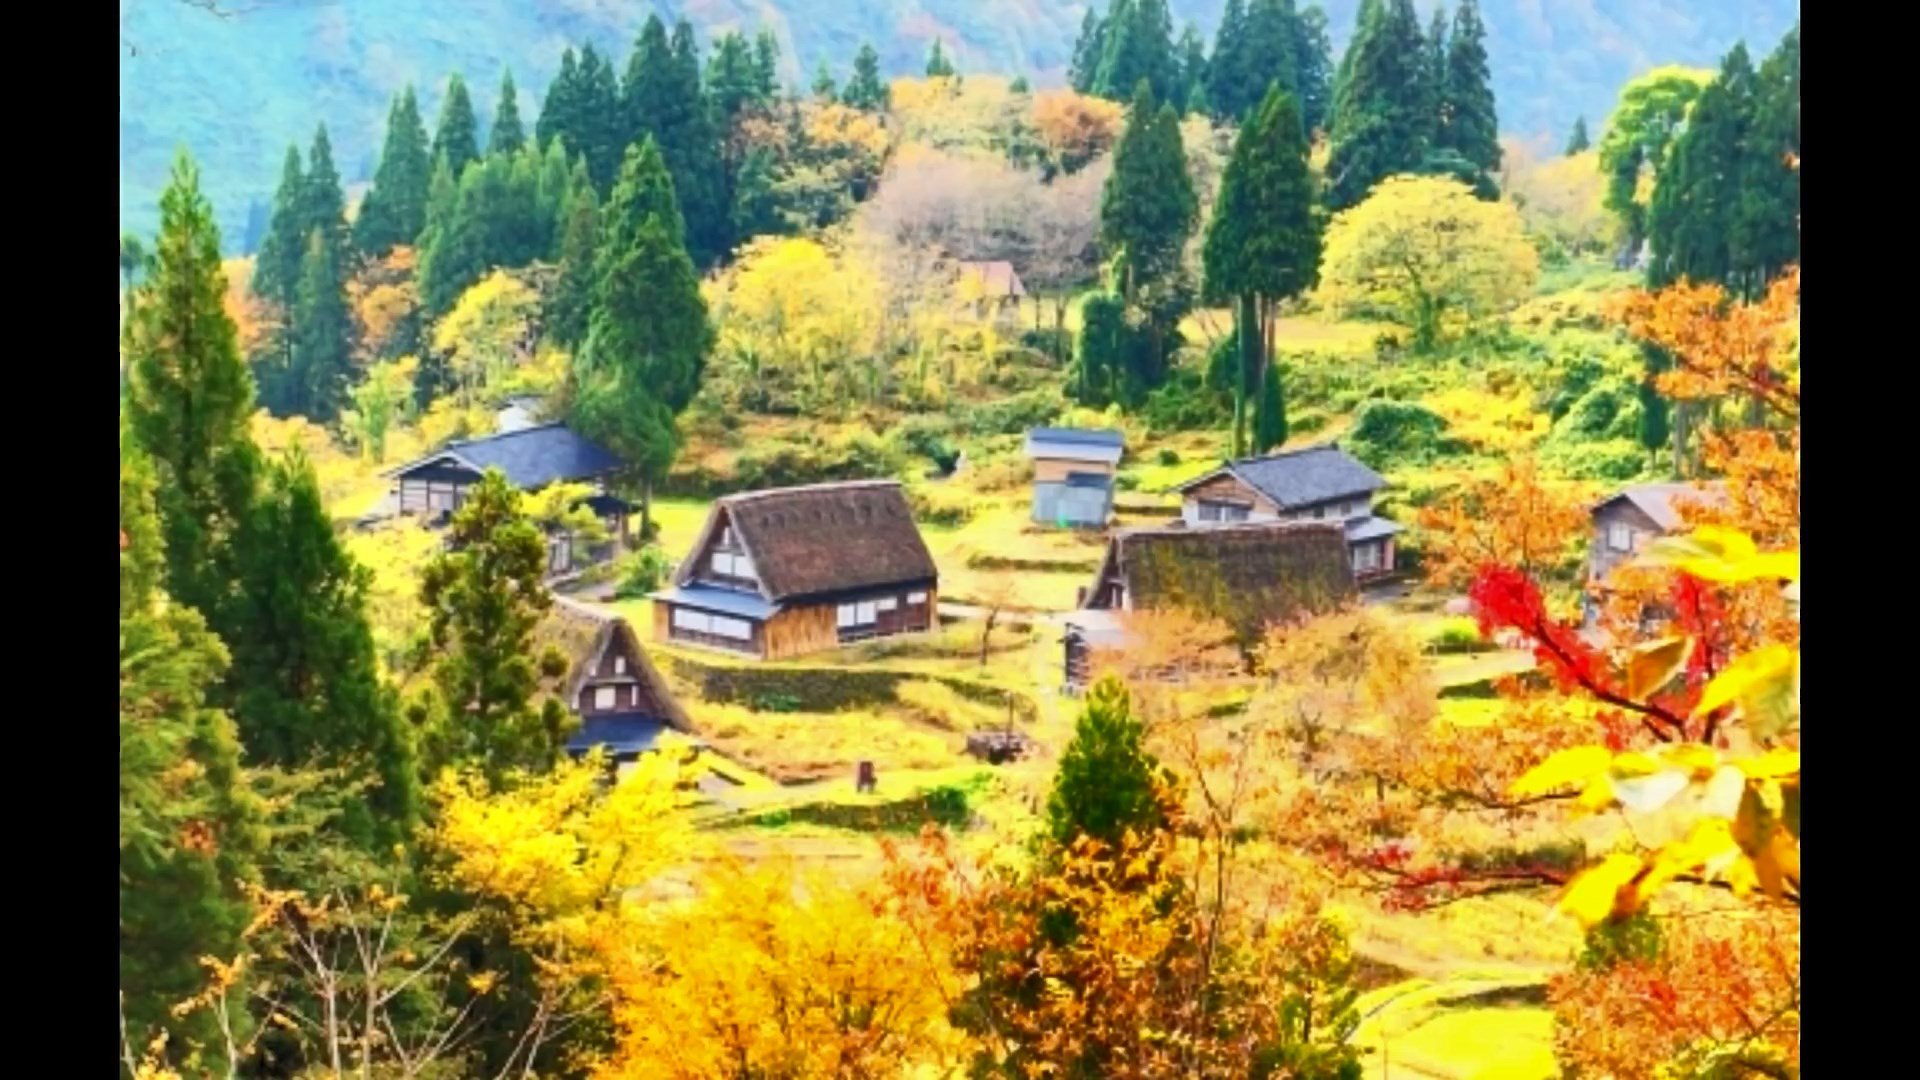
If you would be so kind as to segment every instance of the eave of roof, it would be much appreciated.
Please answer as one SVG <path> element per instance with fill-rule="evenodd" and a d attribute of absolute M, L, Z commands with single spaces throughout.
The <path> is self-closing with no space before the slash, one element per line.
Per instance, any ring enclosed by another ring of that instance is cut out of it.
<path fill-rule="evenodd" d="M 759 620 L 770 618 L 781 609 L 781 605 L 770 602 L 759 594 L 696 584 L 673 587 L 650 594 L 652 599 L 718 613 Z"/>

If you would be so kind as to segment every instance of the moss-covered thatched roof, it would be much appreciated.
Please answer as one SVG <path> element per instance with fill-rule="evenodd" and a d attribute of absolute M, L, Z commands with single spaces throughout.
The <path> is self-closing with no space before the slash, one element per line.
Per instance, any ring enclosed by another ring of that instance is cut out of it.
<path fill-rule="evenodd" d="M 1203 527 L 1171 526 L 1122 530 L 1112 537 L 1097 582 L 1117 574 L 1132 610 L 1182 609 L 1226 622 L 1244 642 L 1258 638 L 1268 624 L 1331 609 L 1352 599 L 1356 591 L 1345 535 L 1338 522 L 1267 522 Z"/>

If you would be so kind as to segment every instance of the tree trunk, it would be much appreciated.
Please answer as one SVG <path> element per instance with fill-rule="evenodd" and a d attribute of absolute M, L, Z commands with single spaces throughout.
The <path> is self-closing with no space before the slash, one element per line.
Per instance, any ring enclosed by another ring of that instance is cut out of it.
<path fill-rule="evenodd" d="M 651 503 L 653 483 L 651 477 L 643 478 L 642 489 L 640 535 L 640 546 L 644 547 L 648 540 L 651 523 Z"/>
<path fill-rule="evenodd" d="M 1251 293 L 1241 293 L 1237 300 L 1235 312 L 1238 352 L 1234 446 L 1234 457 L 1241 456 L 1244 443 L 1243 429 L 1251 422 L 1251 410 L 1245 404 L 1257 394 L 1260 373 L 1261 333 L 1258 299 Z"/>

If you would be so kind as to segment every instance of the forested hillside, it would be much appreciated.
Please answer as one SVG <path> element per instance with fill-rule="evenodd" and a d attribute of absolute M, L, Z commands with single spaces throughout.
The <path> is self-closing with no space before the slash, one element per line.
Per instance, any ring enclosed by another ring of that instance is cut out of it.
<path fill-rule="evenodd" d="M 624 56 L 648 13 L 690 20 L 704 42 L 729 29 L 769 29 L 779 41 L 781 78 L 802 86 L 823 59 L 844 79 L 861 41 L 875 45 L 884 75 L 918 74 L 933 38 L 942 38 L 959 72 L 1026 73 L 1037 87 L 1063 83 L 1086 5 L 1042 0 L 707 0 L 681 4 L 595 0 L 417 0 L 409 1 L 219 0 L 227 19 L 180 0 L 120 0 L 121 225 L 145 233 L 157 223 L 153 208 L 175 149 L 185 143 L 199 156 L 229 250 L 239 250 L 249 235 L 249 205 L 264 207 L 286 143 L 309 138 L 315 120 L 328 122 L 343 174 L 350 183 L 370 179 L 389 97 L 411 82 L 429 114 L 438 109 L 444 73 L 459 70 L 476 86 L 495 86 L 504 63 L 536 103 L 557 71 L 564 47 L 592 42 L 605 54 Z M 1660 63 L 1708 67 L 1738 38 L 1757 49 L 1779 38 L 1799 12 L 1796 0 L 1714 0 L 1685 4 L 1648 0 L 1591 0 L 1581 3 L 1492 0 L 1482 7 L 1504 132 L 1563 136 L 1578 115 L 1600 124 L 1624 80 Z M 1172 0 L 1174 33 L 1190 20 L 1211 43 L 1225 0 Z M 1357 0 L 1323 0 L 1334 48 L 1343 49 L 1354 28 Z M 1419 0 L 1423 17 L 1435 4 Z"/>

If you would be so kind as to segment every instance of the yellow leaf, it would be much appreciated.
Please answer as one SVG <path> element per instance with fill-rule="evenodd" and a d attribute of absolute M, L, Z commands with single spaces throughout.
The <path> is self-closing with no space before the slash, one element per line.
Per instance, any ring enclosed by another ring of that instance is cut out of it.
<path fill-rule="evenodd" d="M 1743 705 L 1793 679 L 1798 659 L 1797 651 L 1789 645 L 1773 644 L 1743 655 L 1714 677 L 1704 689 L 1694 716 L 1703 716 L 1723 706 L 1738 701 Z"/>
<path fill-rule="evenodd" d="M 1569 884 L 1555 907 L 1554 912 L 1570 914 L 1585 927 L 1590 927 L 1602 921 L 1613 913 L 1621 889 L 1630 884 L 1642 869 L 1641 859 L 1631 855 L 1616 853 L 1609 855 L 1600 863 L 1577 875 Z"/>
<path fill-rule="evenodd" d="M 1628 695 L 1636 700 L 1643 700 L 1669 683 L 1684 667 L 1692 645 L 1690 638 L 1667 638 L 1635 647 L 1628 663 L 1627 678 Z"/>
<path fill-rule="evenodd" d="M 1585 812 L 1598 812 L 1611 806 L 1615 797 L 1614 782 L 1603 772 L 1589 783 L 1575 803 L 1576 808 Z"/>
<path fill-rule="evenodd" d="M 1570 787 L 1587 785 L 1597 776 L 1603 775 L 1612 762 L 1613 753 L 1603 746 L 1582 746 L 1560 750 L 1518 778 L 1510 787 L 1510 794 L 1519 797 L 1546 794 Z"/>
<path fill-rule="evenodd" d="M 1798 583 L 1800 576 L 1800 557 L 1798 552 L 1769 552 L 1755 556 L 1750 563 L 1754 577 L 1760 579 L 1784 579 L 1795 583 L 1791 599 L 1798 600 Z"/>
<path fill-rule="evenodd" d="M 1710 748 L 1696 743 L 1682 743 L 1672 745 L 1661 751 L 1660 756 L 1671 765 L 1687 770 L 1694 779 L 1703 781 L 1713 777 L 1720 764 L 1719 754 Z"/>
<path fill-rule="evenodd" d="M 1661 771 L 1664 767 L 1661 761 L 1648 754 L 1636 751 L 1628 751 L 1615 756 L 1610 764 L 1610 771 L 1614 776 L 1626 778 L 1649 775 Z"/>
<path fill-rule="evenodd" d="M 1783 748 L 1775 748 L 1756 758 L 1746 759 L 1736 763 L 1743 774 L 1752 779 L 1776 779 L 1796 775 L 1800 772 L 1800 755 L 1799 751 Z"/>

